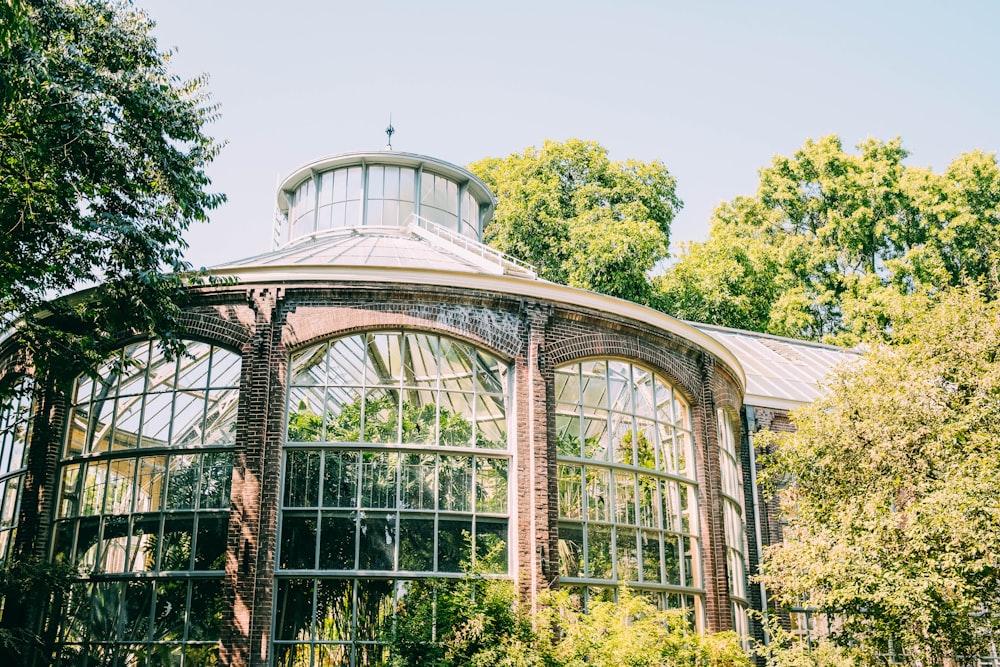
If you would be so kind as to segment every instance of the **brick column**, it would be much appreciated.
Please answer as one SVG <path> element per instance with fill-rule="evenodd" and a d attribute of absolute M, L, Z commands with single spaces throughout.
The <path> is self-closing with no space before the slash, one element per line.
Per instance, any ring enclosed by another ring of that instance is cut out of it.
<path fill-rule="evenodd" d="M 286 360 L 280 342 L 280 323 L 281 289 L 263 288 L 248 291 L 248 301 L 255 314 L 254 334 L 243 348 L 243 355 L 236 457 L 233 474 L 232 504 L 226 566 L 227 601 L 231 602 L 232 613 L 223 630 L 221 662 L 231 666 L 268 665 L 270 656 L 272 596 L 277 518 Z"/>
<path fill-rule="evenodd" d="M 516 450 L 513 482 L 516 486 L 516 503 L 511 519 L 516 526 L 517 582 L 521 594 L 534 608 L 538 594 L 553 581 L 557 572 L 557 492 L 555 481 L 554 423 L 547 408 L 553 391 L 553 373 L 545 355 L 545 333 L 551 314 L 551 308 L 531 304 L 525 314 L 527 329 L 525 351 L 515 361 L 514 376 L 515 382 L 513 419 L 515 424 Z"/>
<path fill-rule="evenodd" d="M 721 497 L 721 479 L 715 397 L 713 392 L 715 368 L 715 359 L 706 354 L 701 354 L 701 395 L 693 409 L 696 465 L 698 471 L 703 577 L 706 587 L 705 607 L 706 611 L 706 631 L 717 632 L 732 629 L 732 623 L 728 585 L 724 525 Z"/>

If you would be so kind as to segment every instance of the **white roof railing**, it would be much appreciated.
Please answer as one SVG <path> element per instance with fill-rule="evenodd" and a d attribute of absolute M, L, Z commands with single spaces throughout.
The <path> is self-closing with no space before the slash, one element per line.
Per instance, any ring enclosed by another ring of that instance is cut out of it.
<path fill-rule="evenodd" d="M 407 219 L 407 227 L 416 233 L 427 238 L 431 235 L 438 237 L 474 256 L 487 261 L 501 268 L 503 272 L 537 279 L 537 272 L 533 266 L 495 249 L 434 222 L 412 213 Z"/>

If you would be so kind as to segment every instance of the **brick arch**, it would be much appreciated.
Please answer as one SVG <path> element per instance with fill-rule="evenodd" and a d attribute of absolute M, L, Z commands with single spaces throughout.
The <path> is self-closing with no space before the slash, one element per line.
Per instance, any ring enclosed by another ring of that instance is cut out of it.
<path fill-rule="evenodd" d="M 243 324 L 226 319 L 215 314 L 186 311 L 179 318 L 180 323 L 185 327 L 182 338 L 195 340 L 218 345 L 238 354 L 242 354 L 244 348 L 251 339 L 251 331 Z"/>
<path fill-rule="evenodd" d="M 547 344 L 546 351 L 550 364 L 554 367 L 591 358 L 616 358 L 638 362 L 649 367 L 655 372 L 667 378 L 674 387 L 680 390 L 689 404 L 693 406 L 699 403 L 703 392 L 700 385 L 696 362 L 677 354 L 664 350 L 662 346 L 642 341 L 637 338 L 599 332 L 556 341 Z"/>
<path fill-rule="evenodd" d="M 362 309 L 346 306 L 330 306 L 305 309 L 287 314 L 283 328 L 282 345 L 286 351 L 293 351 L 327 340 L 367 331 L 391 331 L 406 330 L 433 333 L 457 339 L 487 350 L 510 363 L 521 354 L 523 345 L 521 336 L 496 336 L 483 326 L 461 326 L 447 319 L 415 316 L 404 308 L 392 309 Z M 518 316 L 517 327 L 520 333 L 525 326 Z"/>

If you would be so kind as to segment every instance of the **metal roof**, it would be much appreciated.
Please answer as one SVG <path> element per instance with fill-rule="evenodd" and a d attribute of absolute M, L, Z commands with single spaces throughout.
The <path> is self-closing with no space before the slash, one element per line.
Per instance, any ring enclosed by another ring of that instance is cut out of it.
<path fill-rule="evenodd" d="M 857 360 L 861 354 L 859 350 L 697 323 L 691 324 L 723 344 L 737 357 L 745 372 L 747 385 L 744 404 L 760 407 L 789 409 L 814 400 L 820 395 L 824 381 L 837 366 Z"/>
<path fill-rule="evenodd" d="M 497 275 L 509 275 L 538 279 L 532 267 L 480 243 L 417 216 L 412 216 L 405 227 L 352 227 L 313 234 L 275 251 L 219 265 L 214 270 L 227 270 L 235 268 L 319 265 L 354 266 L 359 267 L 432 268 L 440 270 Z"/>

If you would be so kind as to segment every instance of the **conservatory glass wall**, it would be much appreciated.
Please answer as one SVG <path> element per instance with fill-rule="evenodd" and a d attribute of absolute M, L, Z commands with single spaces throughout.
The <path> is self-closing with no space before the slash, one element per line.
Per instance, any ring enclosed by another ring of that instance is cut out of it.
<path fill-rule="evenodd" d="M 747 613 L 749 606 L 747 591 L 746 561 L 747 545 L 745 522 L 744 491 L 739 451 L 731 417 L 722 409 L 717 414 L 719 441 L 723 516 L 726 551 L 726 567 L 733 625 L 733 629 L 745 639 L 749 634 L 749 624 Z"/>
<path fill-rule="evenodd" d="M 84 655 L 95 664 L 159 665 L 165 660 L 183 666 L 216 664 L 223 606 L 221 592 L 226 548 L 241 363 L 240 356 L 206 343 L 188 342 L 186 353 L 169 360 L 154 342 L 140 342 L 122 349 L 117 359 L 101 368 L 94 378 L 82 375 L 75 384 L 69 416 L 69 427 L 59 467 L 59 484 L 54 531 L 53 558 L 73 565 L 81 575 L 60 618 L 59 641 L 62 664 L 76 664 Z"/>
<path fill-rule="evenodd" d="M 693 622 L 701 626 L 703 589 L 700 570 L 697 497 L 689 406 L 663 377 L 630 362 L 608 359 L 595 359 L 558 367 L 555 374 L 559 523 L 559 581 L 579 595 L 584 605 L 592 598 L 611 599 L 622 582 L 654 599 L 660 606 L 688 609 Z"/>
<path fill-rule="evenodd" d="M 481 205 L 466 184 L 419 166 L 365 163 L 351 164 L 309 174 L 287 194 L 288 208 L 289 241 L 329 230 L 362 226 L 379 227 L 400 227 L 406 225 L 414 214 L 468 238 L 479 241 L 481 226 Z"/>
<path fill-rule="evenodd" d="M 506 577 L 510 571 L 508 541 L 510 449 L 507 436 L 508 366 L 496 357 L 466 343 L 436 334 L 407 331 L 358 333 L 295 351 L 291 357 L 275 603 L 274 647 L 278 665 L 378 665 L 384 656 L 381 636 L 399 600 L 414 583 L 432 577 L 457 578 L 470 566 L 491 576 Z"/>
<path fill-rule="evenodd" d="M 12 401 L 0 410 L 0 563 L 6 562 L 13 546 L 19 513 L 20 497 L 26 471 L 27 445 L 29 441 L 34 407 L 32 397 L 32 384 L 29 378 L 24 378 L 15 384 Z"/>

